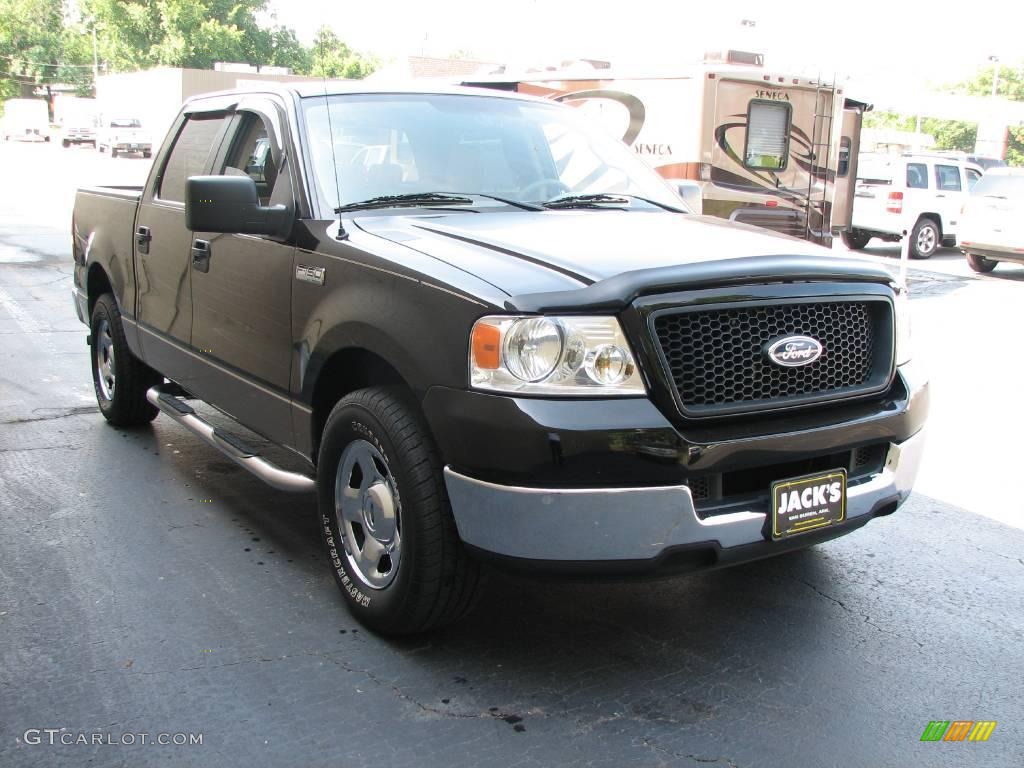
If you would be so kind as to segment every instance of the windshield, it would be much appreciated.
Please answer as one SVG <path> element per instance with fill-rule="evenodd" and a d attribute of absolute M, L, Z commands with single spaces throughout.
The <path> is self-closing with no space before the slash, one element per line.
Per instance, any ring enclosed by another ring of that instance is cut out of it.
<path fill-rule="evenodd" d="M 990 173 L 982 176 L 971 191 L 971 196 L 986 196 L 1001 197 L 1009 199 L 1024 199 L 1024 174 L 1000 174 Z"/>
<path fill-rule="evenodd" d="M 654 208 L 637 197 L 679 209 L 685 207 L 668 186 L 622 144 L 590 124 L 575 110 L 560 105 L 473 95 L 404 94 L 371 94 L 306 98 L 304 106 L 309 147 L 318 190 L 328 210 L 378 197 L 433 192 L 488 195 L 522 203 L 536 203 L 572 195 L 615 194 L 636 196 L 618 204 L 638 208 Z M 479 197 L 477 204 L 501 206 L 502 202 Z"/>
<path fill-rule="evenodd" d="M 141 122 L 137 119 L 116 119 L 110 121 L 110 127 L 115 128 L 137 128 L 141 127 Z"/>

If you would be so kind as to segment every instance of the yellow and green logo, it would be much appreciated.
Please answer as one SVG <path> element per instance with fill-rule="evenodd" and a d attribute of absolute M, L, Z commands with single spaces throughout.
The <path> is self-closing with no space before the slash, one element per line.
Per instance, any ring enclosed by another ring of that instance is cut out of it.
<path fill-rule="evenodd" d="M 958 741 L 975 741 L 980 742 L 987 741 L 995 728 L 997 721 L 930 721 L 926 727 L 921 737 L 920 741 Z"/>

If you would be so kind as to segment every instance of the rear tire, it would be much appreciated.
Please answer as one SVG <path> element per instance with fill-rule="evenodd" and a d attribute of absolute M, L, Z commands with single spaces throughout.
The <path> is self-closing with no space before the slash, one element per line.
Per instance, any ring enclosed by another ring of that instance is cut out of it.
<path fill-rule="evenodd" d="M 998 262 L 973 253 L 967 253 L 966 257 L 968 264 L 973 271 L 977 273 L 989 273 L 994 270 Z"/>
<path fill-rule="evenodd" d="M 118 151 L 115 147 L 111 147 L 110 155 L 112 159 L 114 159 L 118 157 Z"/>
<path fill-rule="evenodd" d="M 844 243 L 850 250 L 862 250 L 867 246 L 872 236 L 862 230 L 853 229 L 853 230 L 844 231 L 841 236 Z"/>
<path fill-rule="evenodd" d="M 95 392 L 101 412 L 108 422 L 119 427 L 137 426 L 153 421 L 159 410 L 147 401 L 146 396 L 147 389 L 163 382 L 162 377 L 134 356 L 127 344 L 118 306 L 112 294 L 108 293 L 99 297 L 93 309 L 91 320 L 91 365 Z"/>
<path fill-rule="evenodd" d="M 938 223 L 933 218 L 921 217 L 915 225 L 910 235 L 910 257 L 916 259 L 928 259 L 935 253 L 941 241 L 941 234 Z"/>
<path fill-rule="evenodd" d="M 149 159 L 153 156 L 151 151 L 145 151 L 142 153 L 144 158 Z"/>
<path fill-rule="evenodd" d="M 352 392 L 337 403 L 327 420 L 319 453 L 317 482 L 320 525 L 333 574 L 351 612 L 363 625 L 385 634 L 406 634 L 422 632 L 455 622 L 473 605 L 480 583 L 479 564 L 469 556 L 458 537 L 443 478 L 440 458 L 421 416 L 408 396 L 398 389 L 375 387 Z"/>
<path fill-rule="evenodd" d="M 65 148 L 69 148 L 71 144 L 71 142 L 67 140 L 62 140 L 62 147 Z"/>

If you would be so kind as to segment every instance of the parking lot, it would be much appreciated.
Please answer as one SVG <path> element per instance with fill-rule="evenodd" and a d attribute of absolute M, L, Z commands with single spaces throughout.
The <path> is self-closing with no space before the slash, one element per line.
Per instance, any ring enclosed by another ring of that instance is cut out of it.
<path fill-rule="evenodd" d="M 1024 368 L 1014 334 L 1024 318 L 1024 268 L 1002 265 L 991 275 L 975 276 L 953 248 L 911 266 L 916 354 L 928 362 L 933 382 L 928 451 L 915 494 L 899 511 L 844 538 L 772 560 L 671 580 L 618 583 L 549 581 L 494 574 L 475 612 L 450 630 L 399 641 L 377 637 L 351 620 L 320 551 L 314 499 L 272 491 L 163 417 L 141 430 L 108 427 L 95 406 L 85 337 L 71 304 L 70 220 L 75 185 L 143 183 L 149 162 L 44 144 L 0 146 L 0 479 L 0 765 L 187 766 L 626 766 L 1019 766 L 1024 755 L 1024 610 L 1024 501 L 1015 486 L 1024 418 L 1015 396 Z M 24 738 L 29 729 L 64 729 L 67 734 L 202 734 L 202 744 L 48 744 Z M 927 743 L 919 740 L 931 720 L 995 720 L 999 723 L 986 743 Z M 875 243 L 866 253 L 896 269 L 899 247 Z"/>

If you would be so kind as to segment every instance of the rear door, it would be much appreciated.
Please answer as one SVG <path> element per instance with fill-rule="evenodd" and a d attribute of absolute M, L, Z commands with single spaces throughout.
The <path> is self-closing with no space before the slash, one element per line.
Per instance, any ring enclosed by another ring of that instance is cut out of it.
<path fill-rule="evenodd" d="M 291 301 L 295 246 L 266 236 L 198 233 L 192 247 L 191 275 L 193 324 L 192 345 L 203 361 L 192 384 L 194 393 L 277 443 L 292 444 L 289 386 L 292 348 Z M 270 98 L 248 97 L 240 103 L 213 169 L 216 174 L 248 176 L 254 180 L 262 204 L 294 206 L 292 168 L 281 142 L 281 113 Z"/>
<path fill-rule="evenodd" d="M 135 232 L 137 295 L 137 314 L 144 357 L 149 364 L 165 375 L 188 387 L 192 369 L 188 352 L 192 332 L 191 255 L 192 233 L 185 227 L 185 179 L 205 172 L 218 148 L 228 123 L 228 115 L 223 112 L 189 114 L 179 119 L 173 143 L 162 151 L 156 162 L 159 170 L 140 203 Z"/>

